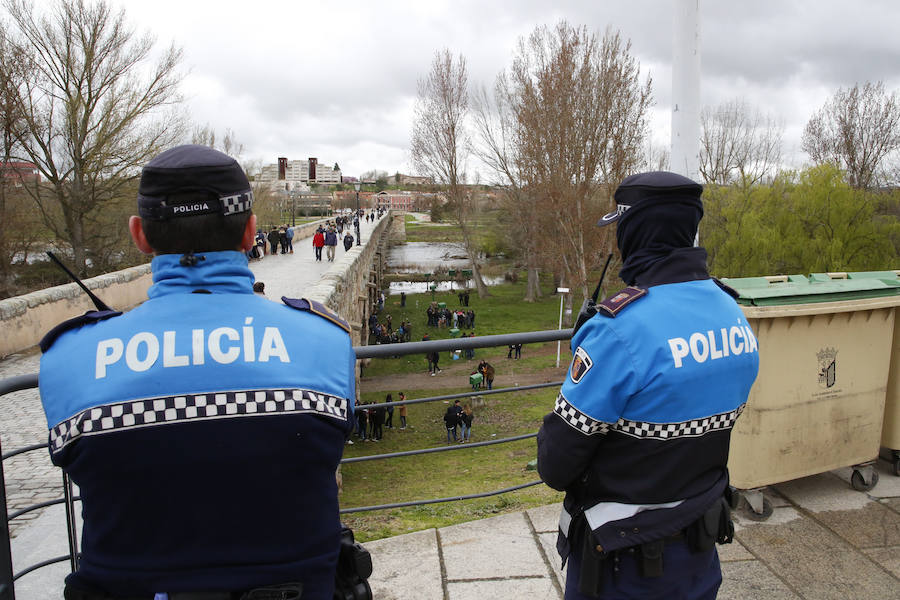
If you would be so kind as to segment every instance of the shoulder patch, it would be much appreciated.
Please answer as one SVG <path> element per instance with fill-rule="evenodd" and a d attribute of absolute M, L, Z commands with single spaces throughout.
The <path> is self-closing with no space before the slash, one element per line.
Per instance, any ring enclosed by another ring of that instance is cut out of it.
<path fill-rule="evenodd" d="M 737 291 L 721 281 L 716 278 L 711 278 L 717 286 L 730 296 L 736 300 L 738 299 L 740 295 Z"/>
<path fill-rule="evenodd" d="M 40 351 L 45 352 L 49 349 L 59 336 L 69 330 L 78 328 L 90 323 L 101 321 L 124 314 L 120 311 L 89 311 L 84 314 L 65 321 L 57 325 L 44 336 L 39 343 Z"/>
<path fill-rule="evenodd" d="M 643 288 L 631 287 L 627 287 L 597 304 L 598 313 L 605 316 L 613 318 L 627 306 L 647 294 L 648 290 Z"/>
<path fill-rule="evenodd" d="M 321 303 L 301 298 L 297 299 L 282 297 L 282 301 L 289 307 L 299 310 L 313 313 L 326 319 L 343 329 L 350 334 L 351 328 L 348 322 L 342 319 L 336 314 L 332 312 Z"/>

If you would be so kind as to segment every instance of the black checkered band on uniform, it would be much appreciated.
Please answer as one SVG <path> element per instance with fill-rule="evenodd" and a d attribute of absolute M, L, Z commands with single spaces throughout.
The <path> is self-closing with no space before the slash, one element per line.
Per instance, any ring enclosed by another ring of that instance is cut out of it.
<path fill-rule="evenodd" d="M 253 192 L 249 189 L 240 193 L 227 196 L 217 197 L 212 190 L 180 190 L 178 196 L 189 194 L 193 195 L 196 199 L 186 202 L 176 199 L 171 203 L 168 196 L 159 198 L 138 194 L 139 213 L 142 218 L 153 220 L 167 220 L 172 218 L 217 213 L 225 216 L 242 213 L 251 210 L 253 202 Z M 203 193 L 209 195 L 207 199 L 202 198 Z"/>

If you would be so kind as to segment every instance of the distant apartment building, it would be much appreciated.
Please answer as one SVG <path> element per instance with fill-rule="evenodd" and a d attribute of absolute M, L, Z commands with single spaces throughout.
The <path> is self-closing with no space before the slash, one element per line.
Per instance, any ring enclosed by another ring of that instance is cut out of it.
<path fill-rule="evenodd" d="M 305 160 L 289 160 L 284 157 L 280 157 L 277 163 L 263 167 L 258 177 L 258 181 L 269 184 L 274 189 L 289 191 L 301 191 L 308 190 L 310 184 L 336 184 L 342 182 L 341 171 L 319 163 L 317 158 L 312 157 Z"/>

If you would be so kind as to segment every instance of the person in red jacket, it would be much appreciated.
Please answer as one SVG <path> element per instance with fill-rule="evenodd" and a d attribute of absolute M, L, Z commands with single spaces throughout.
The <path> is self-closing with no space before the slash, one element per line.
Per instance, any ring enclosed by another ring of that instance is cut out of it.
<path fill-rule="evenodd" d="M 316 232 L 313 237 L 313 245 L 315 252 L 315 261 L 322 261 L 322 249 L 325 243 L 324 230 L 320 227 Z"/>

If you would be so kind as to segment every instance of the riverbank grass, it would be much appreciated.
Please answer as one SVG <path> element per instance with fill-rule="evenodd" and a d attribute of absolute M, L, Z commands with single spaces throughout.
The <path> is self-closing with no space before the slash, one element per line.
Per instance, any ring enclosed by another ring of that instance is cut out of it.
<path fill-rule="evenodd" d="M 539 480 L 538 474 L 527 465 L 536 458 L 536 439 L 476 448 L 450 443 L 459 450 L 342 465 L 343 489 L 340 506 L 347 508 L 477 494 Z M 556 343 L 525 345 L 521 360 L 507 359 L 507 347 L 477 349 L 475 361 L 451 360 L 448 352 L 441 353 L 442 374 L 429 378 L 422 355 L 372 360 L 364 370 L 359 392 L 363 402 L 383 402 L 389 391 L 396 402 L 400 390 L 410 399 L 469 392 L 468 373 L 484 357 L 513 385 L 518 375 L 549 381 L 562 380 L 571 355 L 564 341 L 561 369 L 555 370 Z M 562 494 L 540 484 L 500 496 L 343 515 L 344 522 L 353 528 L 359 540 L 365 541 L 512 512 L 561 501 Z M 482 335 L 553 329 L 558 325 L 559 297 L 550 295 L 534 303 L 523 302 L 524 283 L 511 283 L 490 287 L 491 297 L 479 298 L 470 290 L 470 308 L 476 312 L 475 334 Z M 474 404 L 473 443 L 537 432 L 544 415 L 551 411 L 558 391 L 555 386 L 533 391 L 485 396 L 463 400 Z M 449 400 L 408 405 L 408 428 L 401 431 L 398 411 L 393 412 L 393 429 L 386 428 L 380 442 L 361 442 L 354 436 L 354 444 L 345 447 L 345 458 L 427 448 L 448 447 L 442 416 L 450 404 Z M 400 307 L 399 296 L 390 296 L 378 318 L 391 314 L 394 327 L 407 318 L 413 322 L 413 340 L 420 340 L 426 331 L 431 339 L 449 339 L 449 328 L 425 327 L 425 310 L 432 300 L 432 294 L 408 294 L 405 307 Z M 456 293 L 435 293 L 434 301 L 446 303 L 449 309 L 461 308 Z"/>

